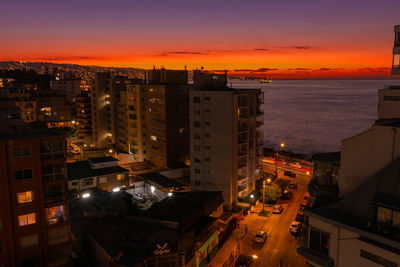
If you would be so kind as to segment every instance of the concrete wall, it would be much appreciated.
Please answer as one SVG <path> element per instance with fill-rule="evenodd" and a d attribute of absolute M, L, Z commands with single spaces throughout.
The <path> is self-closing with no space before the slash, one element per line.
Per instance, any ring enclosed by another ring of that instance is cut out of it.
<path fill-rule="evenodd" d="M 231 91 L 197 91 L 191 90 L 189 99 L 190 105 L 190 134 L 191 184 L 192 190 L 222 191 L 225 204 L 229 208 L 236 199 L 233 188 L 237 186 L 235 172 L 237 167 L 233 160 L 233 154 L 236 153 L 237 147 L 233 144 L 234 140 L 233 133 L 233 99 Z M 194 103 L 194 97 L 200 97 L 200 103 Z M 200 127 L 194 127 L 195 122 L 200 122 Z M 201 147 L 199 151 L 195 151 L 195 146 Z M 207 133 L 210 137 L 205 137 Z"/>
<path fill-rule="evenodd" d="M 379 98 L 378 111 L 378 117 L 379 119 L 383 119 L 400 118 L 400 89 L 381 89 L 379 90 L 378 91 Z"/>
<path fill-rule="evenodd" d="M 313 217 L 309 217 L 309 226 L 312 226 L 330 234 L 329 245 L 329 256 L 333 259 L 337 267 L 357 266 L 370 267 L 377 267 L 382 266 L 374 261 L 361 256 L 360 254 L 362 250 L 389 261 L 400 264 L 400 255 L 365 242 L 359 239 L 360 235 L 346 229 L 337 227 L 324 221 Z M 312 263 L 316 266 L 319 264 Z M 309 230 L 307 234 L 311 234 Z"/>
<path fill-rule="evenodd" d="M 339 194 L 342 196 L 350 192 L 358 187 L 362 183 L 388 165 L 394 159 L 400 156 L 400 128 L 384 126 L 374 125 L 370 130 L 349 138 L 342 141 L 341 156 L 341 166 L 339 178 Z"/>

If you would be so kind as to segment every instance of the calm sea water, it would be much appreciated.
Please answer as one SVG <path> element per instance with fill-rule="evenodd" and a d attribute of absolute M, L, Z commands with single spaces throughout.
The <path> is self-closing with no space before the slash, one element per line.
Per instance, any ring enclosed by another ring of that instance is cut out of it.
<path fill-rule="evenodd" d="M 314 153 L 336 151 L 340 150 L 341 140 L 352 136 L 370 128 L 373 123 L 377 118 L 378 90 L 387 85 L 400 84 L 400 80 L 387 80 L 275 80 L 270 84 L 262 84 L 255 81 L 231 81 L 234 88 L 263 88 L 265 102 L 263 106 L 264 112 L 264 146 L 276 148 L 282 141 L 286 145 L 285 150 L 309 155 Z"/>

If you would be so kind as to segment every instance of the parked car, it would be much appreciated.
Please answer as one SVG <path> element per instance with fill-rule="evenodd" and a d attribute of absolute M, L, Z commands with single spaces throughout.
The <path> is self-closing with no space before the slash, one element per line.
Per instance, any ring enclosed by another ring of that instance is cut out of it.
<path fill-rule="evenodd" d="M 304 213 L 304 207 L 303 206 L 299 206 L 299 208 L 298 212 L 300 212 L 300 211 Z"/>
<path fill-rule="evenodd" d="M 293 221 L 291 225 L 290 224 L 290 229 L 289 229 L 291 233 L 296 234 L 298 234 L 302 225 L 302 223 L 297 221 Z"/>
<path fill-rule="evenodd" d="M 282 205 L 274 205 L 273 208 L 273 213 L 278 214 L 282 213 L 284 208 L 283 209 Z"/>
<path fill-rule="evenodd" d="M 250 265 L 253 261 L 253 257 L 248 255 L 239 255 L 238 259 L 236 263 L 236 267 L 246 267 L 250 266 Z"/>
<path fill-rule="evenodd" d="M 256 236 L 255 234 L 254 241 L 257 243 L 263 243 L 261 244 L 265 243 L 265 242 L 267 238 L 267 233 L 263 231 L 257 231 Z"/>
<path fill-rule="evenodd" d="M 297 213 L 297 215 L 305 216 L 304 215 L 304 209 L 300 209 L 300 207 Z"/>
<path fill-rule="evenodd" d="M 305 207 L 309 207 L 311 202 L 309 199 L 305 199 L 301 202 L 300 206 Z"/>
<path fill-rule="evenodd" d="M 289 177 L 296 178 L 296 174 L 294 172 L 288 171 L 284 171 L 284 175 Z"/>
<path fill-rule="evenodd" d="M 293 181 L 289 183 L 289 188 L 294 189 L 298 187 L 297 183 Z"/>
<path fill-rule="evenodd" d="M 295 221 L 302 222 L 303 224 L 304 220 L 304 215 L 297 214 L 295 220 Z"/>
<path fill-rule="evenodd" d="M 292 197 L 293 193 L 291 191 L 287 190 L 285 190 L 282 195 L 281 198 L 285 200 L 288 200 Z"/>

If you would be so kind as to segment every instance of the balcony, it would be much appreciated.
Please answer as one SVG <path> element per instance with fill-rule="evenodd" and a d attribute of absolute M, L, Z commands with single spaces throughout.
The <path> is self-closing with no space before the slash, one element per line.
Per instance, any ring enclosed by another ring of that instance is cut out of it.
<path fill-rule="evenodd" d="M 68 200 L 67 199 L 67 198 L 66 194 L 60 193 L 61 194 L 48 195 L 44 197 L 44 200 L 45 204 L 60 202 Z"/>
<path fill-rule="evenodd" d="M 302 256 L 311 261 L 318 264 L 318 265 L 326 267 L 333 267 L 334 265 L 334 260 L 328 256 L 321 253 L 308 247 L 302 246 L 297 249 L 298 254 L 302 255 Z"/>

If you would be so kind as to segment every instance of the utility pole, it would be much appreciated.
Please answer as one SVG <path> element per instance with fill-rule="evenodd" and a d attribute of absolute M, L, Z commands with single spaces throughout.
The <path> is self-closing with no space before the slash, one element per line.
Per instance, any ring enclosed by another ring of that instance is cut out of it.
<path fill-rule="evenodd" d="M 265 209 L 264 211 L 265 207 L 265 181 L 263 178 L 263 215 L 265 211 Z"/>

